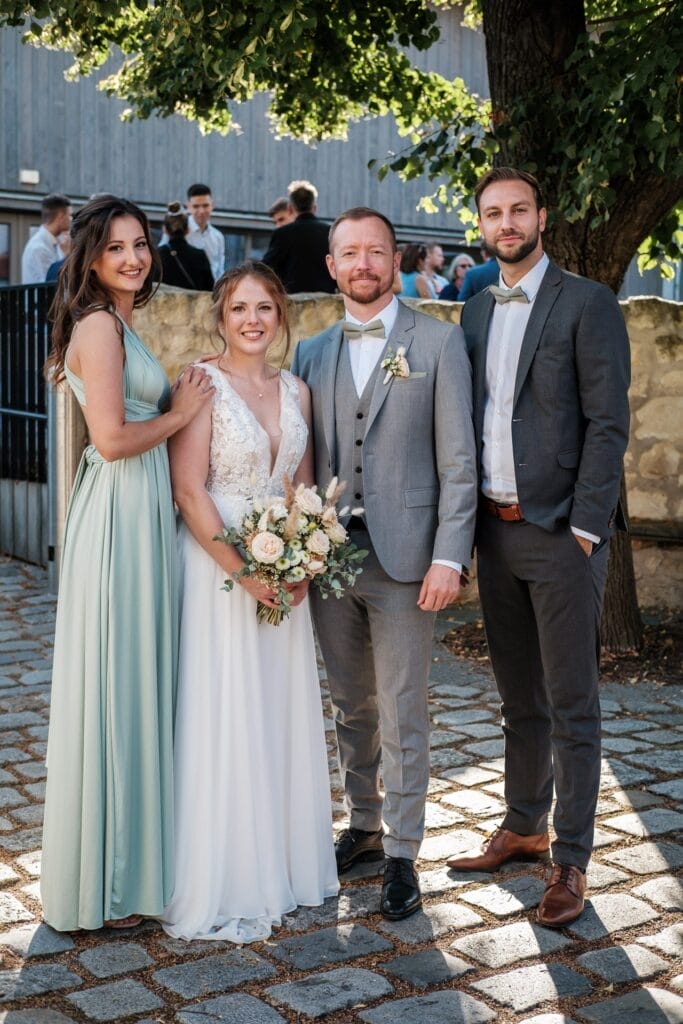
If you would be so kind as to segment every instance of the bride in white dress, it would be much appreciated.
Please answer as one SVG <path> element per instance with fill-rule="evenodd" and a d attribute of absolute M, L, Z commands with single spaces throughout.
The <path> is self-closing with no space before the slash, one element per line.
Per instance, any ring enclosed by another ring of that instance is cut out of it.
<path fill-rule="evenodd" d="M 283 474 L 310 485 L 313 473 L 309 391 L 304 383 L 285 370 L 278 371 L 265 362 L 266 352 L 281 326 L 287 332 L 286 296 L 277 277 L 263 264 L 246 264 L 224 275 L 214 289 L 214 320 L 226 346 L 220 358 L 201 364 L 215 384 L 215 399 L 187 427 L 177 433 L 169 453 L 174 495 L 183 517 L 179 538 L 182 565 L 180 650 L 175 742 L 175 891 L 163 918 L 163 929 L 176 938 L 228 939 L 238 943 L 262 940 L 296 905 L 317 905 L 339 890 L 333 844 L 327 755 L 306 582 L 292 587 L 294 608 L 280 626 L 257 624 L 256 601 L 274 606 L 276 594 L 252 578 L 241 579 L 230 594 L 221 589 L 225 578 L 244 564 L 237 550 L 213 539 L 225 525 L 239 527 L 252 499 L 283 494 Z"/>

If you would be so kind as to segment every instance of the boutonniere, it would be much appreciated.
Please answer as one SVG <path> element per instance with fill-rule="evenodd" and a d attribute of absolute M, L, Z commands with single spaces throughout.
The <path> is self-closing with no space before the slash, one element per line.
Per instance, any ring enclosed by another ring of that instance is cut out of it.
<path fill-rule="evenodd" d="M 381 363 L 381 367 L 387 370 L 383 383 L 388 384 L 393 377 L 406 378 L 410 377 L 410 370 L 409 365 L 405 356 L 405 348 L 401 345 L 395 354 L 391 348 L 387 349 L 387 354 Z"/>

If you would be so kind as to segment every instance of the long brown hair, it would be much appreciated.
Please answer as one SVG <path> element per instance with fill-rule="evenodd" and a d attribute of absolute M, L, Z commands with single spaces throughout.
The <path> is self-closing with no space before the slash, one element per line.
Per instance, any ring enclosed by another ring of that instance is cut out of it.
<path fill-rule="evenodd" d="M 131 201 L 104 193 L 92 198 L 73 218 L 71 229 L 71 249 L 58 276 L 57 292 L 50 308 L 49 317 L 52 323 L 52 346 L 45 368 L 46 374 L 52 373 L 55 383 L 63 379 L 65 355 L 75 325 L 82 317 L 96 309 L 114 310 L 114 297 L 102 284 L 93 269 L 93 264 L 103 253 L 109 241 L 112 221 L 117 217 L 132 216 L 139 222 L 148 245 L 152 259 L 150 271 L 141 288 L 135 295 L 134 308 L 144 305 L 156 289 L 153 279 L 153 270 L 161 264 L 152 242 L 148 220 L 143 211 Z"/>
<path fill-rule="evenodd" d="M 224 311 L 239 283 L 247 277 L 253 277 L 261 283 L 270 296 L 277 310 L 280 328 L 284 333 L 286 343 L 283 358 L 288 354 L 291 344 L 291 331 L 288 314 L 288 298 L 281 281 L 271 268 L 260 262 L 248 260 L 224 273 L 215 284 L 213 290 L 211 312 L 213 330 L 219 334 L 223 342 L 225 352 L 227 344 L 220 331 L 224 320 Z"/>

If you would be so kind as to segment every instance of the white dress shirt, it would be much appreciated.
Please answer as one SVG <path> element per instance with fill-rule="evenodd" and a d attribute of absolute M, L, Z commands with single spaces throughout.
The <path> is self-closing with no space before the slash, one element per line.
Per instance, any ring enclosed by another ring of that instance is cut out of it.
<path fill-rule="evenodd" d="M 390 302 L 368 322 L 378 319 L 382 321 L 385 331 L 385 338 L 380 338 L 370 335 L 361 335 L 360 337 L 347 340 L 353 380 L 359 399 L 379 360 L 395 322 L 399 308 L 396 296 L 392 296 Z M 435 559 L 432 564 L 441 564 L 462 573 L 462 564 L 440 559 Z M 345 319 L 362 327 L 364 323 L 345 309 Z"/>
<path fill-rule="evenodd" d="M 42 224 L 29 239 L 22 253 L 21 270 L 21 280 L 23 284 L 42 282 L 46 280 L 47 271 L 52 263 L 64 257 L 55 239 L 57 238 Z"/>
<path fill-rule="evenodd" d="M 482 439 L 482 492 L 492 500 L 505 504 L 516 504 L 518 500 L 511 427 L 516 376 L 522 343 L 533 305 L 549 263 L 548 256 L 544 253 L 536 264 L 517 284 L 527 295 L 528 303 L 517 301 L 495 304 L 489 328 L 486 365 L 486 395 Z M 597 543 L 600 538 L 573 527 L 573 533 Z M 508 288 L 501 272 L 499 282 L 501 287 Z"/>
<path fill-rule="evenodd" d="M 198 225 L 191 214 L 188 218 L 189 233 L 186 237 L 187 242 L 196 248 L 204 250 L 210 263 L 212 273 L 215 281 L 223 274 L 225 267 L 225 240 L 223 234 L 209 223 L 203 230 Z"/>

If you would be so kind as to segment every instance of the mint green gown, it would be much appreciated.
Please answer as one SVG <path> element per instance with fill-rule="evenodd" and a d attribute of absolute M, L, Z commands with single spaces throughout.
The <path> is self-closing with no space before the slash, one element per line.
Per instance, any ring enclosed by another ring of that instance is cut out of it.
<path fill-rule="evenodd" d="M 177 657 L 177 565 L 176 532 L 165 443 L 141 454 L 107 463 L 92 445 L 86 449 L 77 472 L 66 521 L 57 614 L 47 761 L 48 772 L 44 822 L 41 891 L 45 921 L 58 930 L 99 929 L 105 920 L 136 914 L 159 916 L 173 890 L 173 722 Z M 125 357 L 123 376 L 126 421 L 157 417 L 168 402 L 169 386 L 161 366 L 123 320 Z M 66 368 L 67 381 L 81 404 L 85 401 L 83 383 Z"/>

